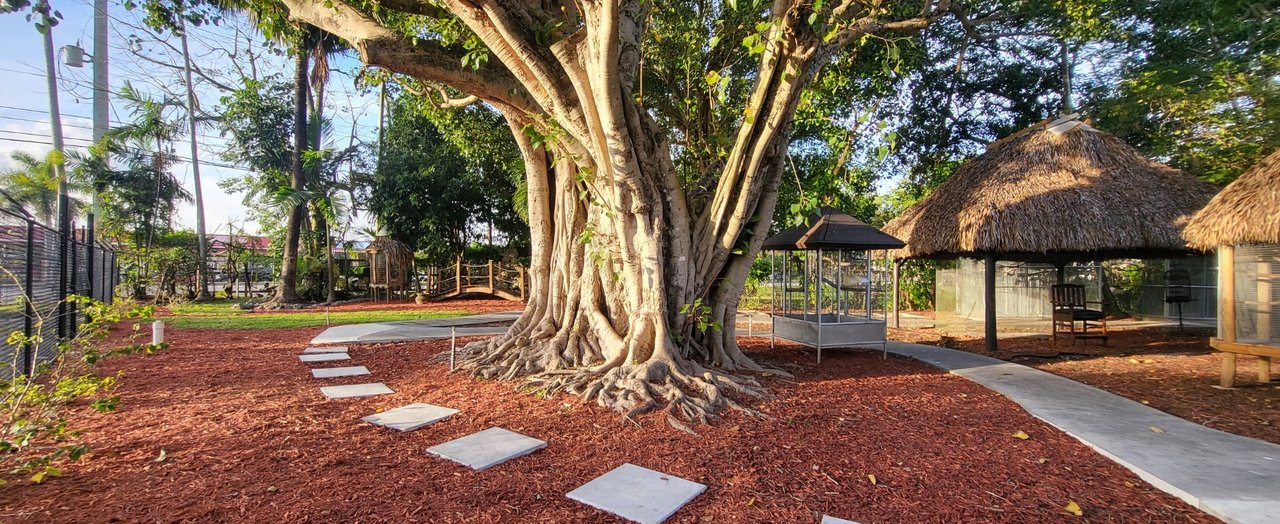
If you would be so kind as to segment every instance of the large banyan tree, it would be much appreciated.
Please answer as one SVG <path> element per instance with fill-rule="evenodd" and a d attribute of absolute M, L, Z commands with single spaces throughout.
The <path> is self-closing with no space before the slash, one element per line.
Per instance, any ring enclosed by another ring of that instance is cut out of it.
<path fill-rule="evenodd" d="M 281 0 L 293 21 L 309 24 L 345 39 L 367 64 L 406 76 L 449 97 L 442 105 L 483 101 L 503 114 L 524 156 L 531 232 L 530 303 L 506 335 L 466 347 L 465 367 L 483 378 L 522 379 L 547 392 L 567 391 L 630 414 L 667 405 L 674 425 L 681 419 L 706 420 L 724 406 L 739 407 L 726 393 L 760 393 L 751 373 L 763 371 L 735 343 L 734 320 L 748 270 L 770 226 L 798 104 L 820 70 L 836 56 L 855 61 L 858 50 L 878 41 L 906 36 L 950 15 L 970 26 L 958 7 L 945 0 L 783 0 L 747 5 L 748 0 L 677 0 L 658 5 L 648 0 Z M 651 86 L 645 99 L 646 53 L 661 46 L 712 67 L 676 85 Z M 733 89 L 723 77 L 735 73 L 741 102 L 727 107 L 689 93 Z M 663 122 L 662 110 L 648 103 L 697 106 L 682 123 Z M 661 41 L 654 24 L 693 24 L 678 42 Z M 691 174 L 672 159 L 679 155 L 702 155 L 701 173 Z M 693 139 L 720 125 L 732 126 L 721 143 Z"/>

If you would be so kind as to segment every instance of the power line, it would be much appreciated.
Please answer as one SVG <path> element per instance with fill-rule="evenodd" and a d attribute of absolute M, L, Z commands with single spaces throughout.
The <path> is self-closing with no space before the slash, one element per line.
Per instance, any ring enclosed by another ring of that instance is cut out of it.
<path fill-rule="evenodd" d="M 42 124 L 47 124 L 47 121 L 37 120 L 5 115 L 0 115 L 0 119 L 7 119 Z M 207 134 L 197 134 L 197 136 L 203 139 L 211 141 L 227 141 L 228 137 L 205 135 Z M 88 130 L 92 130 L 92 126 L 87 126 L 68 123 L 63 123 L 62 126 Z"/>
<path fill-rule="evenodd" d="M 49 135 L 41 133 L 26 132 L 22 131 L 4 130 L 0 130 L 0 133 L 7 133 L 30 136 L 41 137 L 48 137 Z M 73 137 L 64 137 L 64 140 L 73 140 L 89 142 L 92 143 L 92 139 Z"/>
<path fill-rule="evenodd" d="M 0 105 L 0 109 L 4 109 L 48 115 L 48 110 L 40 110 L 4 105 Z M 84 116 L 66 113 L 61 113 L 61 116 L 65 118 L 78 118 L 91 121 L 93 119 Z"/>
<path fill-rule="evenodd" d="M 32 76 L 39 77 L 43 78 L 45 75 L 40 73 L 36 73 L 27 71 L 22 71 L 13 69 L 5 68 L 0 68 L 0 71 L 18 74 L 24 74 Z"/>
<path fill-rule="evenodd" d="M 39 141 L 22 139 L 16 138 L 0 137 L 0 141 L 7 142 L 13 142 L 26 143 L 49 146 L 52 147 L 52 143 L 47 141 L 43 142 Z M 80 145 L 75 147 L 81 147 Z"/>
<path fill-rule="evenodd" d="M 48 124 L 48 122 L 39 120 L 10 116 L 4 115 L 0 115 L 0 119 L 5 119 L 21 121 L 42 124 Z M 92 131 L 92 126 L 87 126 L 67 123 L 63 123 L 62 127 L 70 127 L 88 130 Z"/>
<path fill-rule="evenodd" d="M 201 165 L 253 173 L 254 170 L 247 168 L 225 163 L 206 160 L 200 160 Z M 48 140 L 44 141 L 0 136 L 0 142 L 14 142 L 34 144 L 52 147 L 52 143 Z M 173 153 L 169 153 L 174 159 L 188 164 L 192 163 L 190 158 Z M 66 144 L 75 147 L 87 147 L 91 144 Z M 44 136 L 34 133 L 23 133 L 36 136 Z M 86 139 L 69 139 L 67 140 L 88 140 Z M 1 132 L 12 133 L 12 131 L 0 131 Z"/>

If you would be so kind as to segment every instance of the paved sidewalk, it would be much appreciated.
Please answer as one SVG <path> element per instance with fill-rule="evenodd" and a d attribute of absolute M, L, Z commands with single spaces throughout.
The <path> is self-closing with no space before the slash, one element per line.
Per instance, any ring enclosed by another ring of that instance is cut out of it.
<path fill-rule="evenodd" d="M 1143 479 L 1212 515 L 1231 523 L 1280 523 L 1280 445 L 1214 430 L 1096 388 L 1028 367 L 962 351 L 891 341 L 886 348 L 889 352 L 923 361 L 983 385 L 1011 399 L 1031 414 L 1060 429 L 1135 472 Z M 1153 425 L 1164 431 L 1159 433 L 1152 430 Z"/>
<path fill-rule="evenodd" d="M 329 328 L 311 340 L 309 344 L 343 344 L 417 341 L 450 338 L 451 328 L 455 328 L 457 336 L 495 335 L 507 332 L 507 327 L 467 327 L 479 324 L 513 321 L 520 316 L 520 312 L 506 312 L 437 319 L 430 319 L 396 322 L 356 324 L 335 326 Z"/>

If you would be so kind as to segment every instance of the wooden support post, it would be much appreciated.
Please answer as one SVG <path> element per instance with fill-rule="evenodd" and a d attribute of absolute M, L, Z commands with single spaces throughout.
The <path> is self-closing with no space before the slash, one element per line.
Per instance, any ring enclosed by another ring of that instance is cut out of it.
<path fill-rule="evenodd" d="M 527 300 L 526 293 L 526 271 L 523 265 L 518 265 L 519 271 L 519 294 L 521 301 Z"/>
<path fill-rule="evenodd" d="M 985 345 L 987 352 L 994 354 L 998 351 L 998 346 L 996 332 L 996 258 L 993 253 L 984 256 L 985 265 L 984 279 L 985 303 Z"/>
<path fill-rule="evenodd" d="M 1233 246 L 1221 246 L 1218 251 L 1218 315 L 1219 319 L 1218 338 L 1228 342 L 1236 342 L 1236 310 L 1234 286 L 1234 274 L 1235 270 Z"/>
<path fill-rule="evenodd" d="M 1235 342 L 1235 251 L 1233 246 L 1221 246 L 1217 251 L 1217 339 L 1228 342 Z M 1235 356 L 1234 352 L 1223 351 L 1222 356 L 1222 375 L 1220 383 L 1222 387 L 1235 387 Z"/>
<path fill-rule="evenodd" d="M 462 280 L 462 259 L 460 255 L 456 260 L 455 271 L 455 282 L 456 292 L 460 295 L 463 287 Z"/>
<path fill-rule="evenodd" d="M 1258 381 L 1265 384 L 1271 382 L 1271 369 L 1272 357 L 1264 356 L 1258 356 Z"/>
<path fill-rule="evenodd" d="M 1222 351 L 1222 366 L 1220 382 L 1221 387 L 1229 388 L 1234 386 L 1236 366 L 1236 354 L 1231 352 Z"/>
<path fill-rule="evenodd" d="M 491 259 L 487 264 L 488 276 L 488 292 L 493 295 L 495 288 L 494 262 Z"/>

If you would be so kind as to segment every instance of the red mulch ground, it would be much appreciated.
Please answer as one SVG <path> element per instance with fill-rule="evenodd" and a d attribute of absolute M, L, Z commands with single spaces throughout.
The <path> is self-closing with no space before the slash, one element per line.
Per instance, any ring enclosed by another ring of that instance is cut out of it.
<path fill-rule="evenodd" d="M 771 418 L 755 420 L 733 412 L 695 437 L 670 428 L 658 412 L 639 417 L 640 427 L 622 423 L 618 414 L 562 395 L 548 400 L 513 391 L 513 382 L 473 381 L 427 359 L 447 347 L 448 341 L 352 347 L 353 364 L 365 365 L 398 393 L 382 397 L 326 401 L 297 355 L 319 328 L 271 331 L 174 330 L 171 349 L 157 355 L 123 357 L 103 363 L 105 373 L 122 372 L 120 410 L 106 415 L 79 411 L 72 418 L 94 450 L 88 460 L 40 486 L 16 478 L 0 492 L 0 519 L 33 521 L 516 522 L 524 523 L 613 522 L 611 516 L 564 498 L 565 493 L 626 461 L 708 484 L 708 490 L 675 515 L 671 522 L 815 522 L 820 513 L 869 522 L 1041 522 L 1074 519 L 1060 511 L 1071 500 L 1081 505 L 1085 520 L 1103 522 L 1209 522 L 1213 519 L 1145 483 L 1126 470 L 1030 416 L 996 393 L 918 362 L 861 351 L 836 352 L 815 368 L 812 353 L 789 345 L 770 352 L 761 337 L 749 344 L 764 361 L 796 372 L 795 380 L 767 379 L 775 398 L 755 404 Z M 424 448 L 491 426 L 501 426 L 546 440 L 549 448 L 480 473 L 425 455 Z M 411 402 L 430 402 L 463 410 L 451 419 L 409 434 L 358 423 L 358 417 Z M 336 384 L 370 380 L 358 377 L 322 382 Z M 1011 437 L 1018 430 L 1031 435 L 1028 441 Z"/>
<path fill-rule="evenodd" d="M 1072 343 L 1068 340 L 1051 341 L 1048 336 L 1024 337 L 1002 339 L 996 357 L 1034 367 L 1097 387 L 1212 428 L 1280 444 L 1280 385 L 1257 382 L 1256 357 L 1238 355 L 1236 389 L 1226 390 L 1218 388 L 1222 356 L 1207 344 L 1213 330 L 1189 328 L 1181 333 L 1174 327 L 1112 329 L 1106 347 L 1095 341 Z M 931 329 L 891 330 L 890 338 L 927 344 L 939 345 L 986 355 L 983 338 L 942 335 Z"/>

